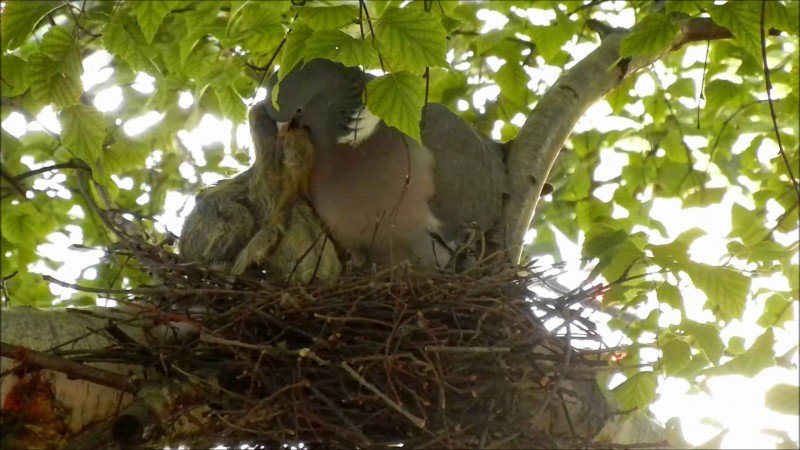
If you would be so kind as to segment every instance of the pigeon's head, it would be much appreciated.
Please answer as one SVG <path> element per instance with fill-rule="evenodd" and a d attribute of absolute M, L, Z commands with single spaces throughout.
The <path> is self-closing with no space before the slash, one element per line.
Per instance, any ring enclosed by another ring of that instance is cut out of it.
<path fill-rule="evenodd" d="M 347 67 L 341 64 L 321 59 L 315 59 L 295 68 L 280 81 L 277 99 L 277 109 L 268 98 L 265 106 L 268 114 L 278 125 L 279 130 L 294 125 L 308 128 L 315 143 L 321 147 L 327 147 L 337 142 L 348 142 L 348 136 L 358 131 L 363 124 L 362 116 L 364 112 L 362 95 L 369 76 L 358 68 Z M 270 94 L 278 78 L 273 76 L 269 84 Z"/>

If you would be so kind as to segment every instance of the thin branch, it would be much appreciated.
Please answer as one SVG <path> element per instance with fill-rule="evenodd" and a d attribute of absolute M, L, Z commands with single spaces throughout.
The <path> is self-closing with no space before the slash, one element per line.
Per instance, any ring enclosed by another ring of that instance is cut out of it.
<path fill-rule="evenodd" d="M 27 198 L 27 189 L 21 184 L 17 178 L 12 175 L 2 166 L 0 166 L 0 177 L 11 185 L 11 186 L 18 194 L 24 198 Z"/>
<path fill-rule="evenodd" d="M 798 199 L 800 199 L 800 185 L 794 175 L 783 145 L 777 121 L 777 118 L 771 93 L 772 86 L 770 72 L 768 65 L 766 45 L 765 26 L 765 22 L 766 0 L 762 0 L 760 18 L 760 38 L 762 58 L 765 79 L 767 99 L 768 100 L 774 132 L 781 156 L 788 172 Z"/>
<path fill-rule="evenodd" d="M 390 407 L 399 413 L 418 427 L 424 429 L 425 427 L 425 420 L 419 418 L 407 411 L 399 404 L 388 397 L 371 383 L 366 380 L 345 362 L 342 362 L 340 365 L 354 380 L 374 394 Z"/>
<path fill-rule="evenodd" d="M 743 105 L 736 111 L 724 120 L 719 132 L 716 136 L 710 152 L 709 153 L 709 160 L 707 164 L 706 171 L 708 170 L 708 165 L 710 164 L 714 157 L 722 135 L 732 120 L 736 117 L 741 113 L 751 106 L 761 103 L 765 102 L 767 100 L 756 100 Z"/>
<path fill-rule="evenodd" d="M 535 43 L 529 40 L 509 36 L 502 39 L 504 40 L 526 46 L 527 48 L 533 48 L 537 45 Z M 459 30 L 455 30 L 450 33 L 450 35 L 477 36 L 479 36 L 482 34 L 476 31 Z"/>
<path fill-rule="evenodd" d="M 67 2 L 68 8 L 73 18 L 75 25 L 79 30 L 85 34 L 90 36 L 95 39 L 102 37 L 102 34 L 95 33 L 83 27 L 79 22 L 81 17 L 85 15 L 85 11 L 83 6 L 79 8 L 71 3 L 73 2 Z M 78 15 L 76 16 L 74 9 L 78 9 Z"/>
<path fill-rule="evenodd" d="M 74 159 L 68 162 L 51 165 L 28 171 L 14 176 L 14 180 L 20 181 L 33 176 L 43 173 L 63 169 L 77 169 L 90 171 L 90 168 L 80 160 Z"/>
<path fill-rule="evenodd" d="M 498 353 L 507 353 L 511 352 L 511 347 L 475 347 L 453 346 L 427 346 L 423 349 L 427 352 L 444 353 L 470 353 L 475 354 Z"/>
<path fill-rule="evenodd" d="M 591 0 L 590 2 L 583 4 L 580 6 L 567 13 L 567 16 L 577 13 L 583 10 L 592 8 L 610 0 Z"/>
<path fill-rule="evenodd" d="M 385 74 L 386 70 L 382 56 L 380 51 L 377 46 L 375 42 L 375 34 L 372 23 L 367 6 L 365 0 L 359 0 L 360 7 L 363 11 L 367 21 L 368 26 L 370 31 L 373 48 L 375 48 L 378 55 L 380 66 Z"/>
<path fill-rule="evenodd" d="M 284 36 L 276 49 L 270 59 L 267 63 L 263 68 L 258 68 L 255 70 L 264 70 L 259 80 L 256 90 L 262 86 L 265 79 L 268 73 L 270 68 L 285 44 L 292 29 L 290 28 Z M 297 19 L 299 13 L 296 13 L 294 17 L 293 22 Z M 249 106 L 253 106 L 252 104 Z"/>
<path fill-rule="evenodd" d="M 701 125 L 700 114 L 701 109 L 700 105 L 700 101 L 705 99 L 704 93 L 705 83 L 707 68 L 708 59 L 710 48 L 710 41 L 707 41 L 706 50 L 704 59 L 703 70 L 701 77 L 701 84 L 697 100 L 696 111 L 696 129 L 700 129 Z"/>
<path fill-rule="evenodd" d="M 125 289 L 96 288 L 74 284 L 62 281 L 47 275 L 42 275 L 43 280 L 64 287 L 84 292 L 112 295 L 125 295 L 129 296 L 136 295 L 171 294 L 182 294 L 211 295 L 215 294 L 224 295 L 235 295 L 244 294 L 248 296 L 256 297 L 260 296 L 258 292 L 245 292 L 235 289 L 209 288 L 172 288 L 167 286 Z"/>
<path fill-rule="evenodd" d="M 659 89 L 662 95 L 662 97 L 669 110 L 670 116 L 675 122 L 675 127 L 679 135 L 680 141 L 687 158 L 687 172 L 680 181 L 678 188 L 681 188 L 688 178 L 695 172 L 694 165 L 694 159 L 692 155 L 692 150 L 687 143 L 683 129 L 670 100 L 667 96 L 667 94 L 659 77 L 654 77 L 658 82 Z"/>

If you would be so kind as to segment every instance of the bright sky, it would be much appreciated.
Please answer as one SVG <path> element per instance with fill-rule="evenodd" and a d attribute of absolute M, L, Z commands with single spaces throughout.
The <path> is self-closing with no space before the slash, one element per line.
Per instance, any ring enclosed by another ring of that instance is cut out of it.
<path fill-rule="evenodd" d="M 764 407 L 764 394 L 769 387 L 778 383 L 797 384 L 798 371 L 776 367 L 764 371 L 752 379 L 740 376 L 716 377 L 708 383 L 709 393 L 690 394 L 688 382 L 673 378 L 661 380 L 658 392 L 660 396 L 651 409 L 662 422 L 672 417 L 680 417 L 685 438 L 694 445 L 708 441 L 724 428 L 731 429 L 723 441 L 723 448 L 760 448 L 773 446 L 778 438 L 761 433 L 766 428 L 785 430 L 793 440 L 798 441 L 797 417 L 776 413 Z M 735 189 L 725 196 L 722 204 L 704 208 L 682 209 L 679 199 L 657 199 L 652 210 L 653 218 L 664 223 L 669 235 L 667 240 L 653 235 L 653 243 L 667 242 L 688 228 L 700 227 L 710 234 L 700 239 L 689 249 L 694 260 L 717 265 L 725 253 L 725 237 L 730 229 L 730 205 L 735 202 L 748 206 L 751 202 Z M 47 243 L 39 246 L 38 252 L 56 261 L 68 263 L 53 271 L 40 261 L 31 270 L 68 281 L 96 276 L 94 269 L 85 269 L 98 263 L 103 254 L 102 250 L 76 250 L 68 247 L 82 240 L 80 227 L 68 226 L 64 231 L 51 234 Z M 247 125 L 234 126 L 230 121 L 205 115 L 195 129 L 179 131 L 178 137 L 200 166 L 205 164 L 202 146 L 218 140 L 225 148 L 224 166 L 245 170 L 231 155 L 238 148 L 246 148 L 252 158 L 252 146 Z M 641 124 L 611 114 L 611 109 L 605 101 L 599 101 L 577 124 L 575 131 L 641 128 Z M 539 262 L 544 265 L 563 260 L 567 262 L 568 273 L 561 277 L 560 283 L 576 287 L 588 274 L 579 269 L 580 242 L 575 243 L 556 232 L 561 257 L 544 257 Z M 47 107 L 29 124 L 21 114 L 12 113 L 1 123 L 4 129 L 15 136 L 44 128 L 57 134 L 61 131 L 53 108 Z M 179 235 L 184 219 L 193 206 L 193 200 L 173 191 L 167 195 L 163 214 L 157 216 L 161 228 Z M 113 74 L 110 54 L 100 51 L 85 58 L 83 81 L 85 90 L 106 80 Z M 755 304 L 749 304 L 743 322 L 735 321 L 726 329 L 723 340 L 735 335 L 744 337 L 748 347 L 763 330 L 753 324 L 760 313 Z M 609 179 L 618 176 L 628 157 L 610 149 L 601 153 L 601 162 L 595 172 L 595 179 Z M 792 363 L 797 366 L 798 327 L 795 321 L 784 329 L 775 329 L 778 356 L 795 348 Z M 540 60 L 540 69 L 528 71 L 532 78 L 529 86 L 539 94 L 556 79 L 562 68 L 547 66 Z M 618 27 L 629 27 L 635 22 L 631 10 L 616 11 L 618 2 L 601 4 L 604 11 L 598 18 Z M 101 111 L 112 114 L 124 101 L 122 90 L 116 86 L 100 91 L 93 104 Z M 709 312 L 702 310 L 703 294 L 695 289 L 685 289 L 684 294 L 689 315 L 699 321 L 713 320 Z M 163 115 L 153 111 L 122 124 L 126 133 L 134 137 L 160 121 Z M 534 25 L 547 25 L 555 16 L 552 12 L 533 8 L 516 13 L 528 17 Z M 638 76 L 634 89 L 641 96 L 653 95 L 656 88 L 655 80 L 646 72 Z M 490 85 L 476 92 L 471 103 L 478 109 L 499 94 L 499 88 Z M 483 32 L 502 27 L 508 18 L 484 9 L 478 16 L 486 22 Z M 563 48 L 579 60 L 595 48 L 593 44 L 568 42 Z M 141 72 L 132 87 L 141 93 L 153 93 L 155 79 Z M 598 312 L 593 318 L 599 320 L 609 346 L 625 340 L 620 332 L 612 332 L 601 324 L 608 317 Z M 661 63 L 656 63 L 652 70 L 665 86 L 678 80 Z M 757 285 L 788 291 L 788 282 L 781 277 L 756 280 Z M 684 64 L 704 58 L 705 47 L 697 46 L 687 52 Z M 65 175 L 57 174 L 48 180 L 38 180 L 34 188 L 57 187 Z M 183 177 L 194 182 L 198 175 L 190 164 L 184 162 L 179 169 Z M 777 150 L 771 140 L 765 140 L 758 158 L 767 158 Z M 633 149 L 648 148 L 642 139 L 632 138 L 619 144 Z M 609 185 L 594 194 L 601 200 L 610 200 L 616 185 Z M 73 294 L 72 290 L 51 285 L 52 292 L 64 300 Z M 179 106 L 190 108 L 194 101 L 190 92 L 180 94 Z M 706 138 L 699 136 L 686 136 L 689 146 L 706 146 Z M 662 315 L 661 326 L 667 326 L 678 319 L 675 312 L 668 312 Z M 28 157 L 22 161 L 32 170 L 53 163 L 49 161 L 37 163 Z M 210 185 L 219 180 L 219 176 L 205 173 L 200 175 L 203 185 Z M 747 147 L 752 136 L 742 136 L 733 149 L 740 151 Z M 116 178 L 120 189 L 131 189 L 133 180 Z M 489 58 L 488 64 L 495 70 L 503 64 L 503 60 Z M 796 240 L 796 235 L 789 233 L 776 238 L 789 241 Z M 69 214 L 82 219 L 83 212 L 76 206 Z M 493 133 L 497 139 L 503 122 L 497 121 Z M 511 121 L 520 126 L 525 118 L 520 114 Z M 773 208 L 769 216 L 774 219 L 782 210 Z M 256 94 L 256 101 L 264 97 L 266 92 L 262 89 Z M 56 195 L 67 197 L 71 194 L 62 188 Z M 461 100 L 458 108 L 464 110 L 470 105 Z M 700 77 L 699 73 L 690 73 L 681 76 Z M 614 214 L 623 216 L 628 213 L 621 209 Z M 144 195 L 139 201 L 143 205 L 148 200 Z M 795 318 L 799 314 L 794 302 Z"/>

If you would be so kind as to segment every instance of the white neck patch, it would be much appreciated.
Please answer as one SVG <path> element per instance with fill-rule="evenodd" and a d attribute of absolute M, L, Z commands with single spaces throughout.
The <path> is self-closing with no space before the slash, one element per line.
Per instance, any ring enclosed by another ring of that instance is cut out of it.
<path fill-rule="evenodd" d="M 364 107 L 356 111 L 356 112 L 351 118 L 349 126 L 351 131 L 338 139 L 338 143 L 347 144 L 354 146 L 359 144 L 371 136 L 375 130 L 381 119 L 370 112 L 368 108 Z"/>

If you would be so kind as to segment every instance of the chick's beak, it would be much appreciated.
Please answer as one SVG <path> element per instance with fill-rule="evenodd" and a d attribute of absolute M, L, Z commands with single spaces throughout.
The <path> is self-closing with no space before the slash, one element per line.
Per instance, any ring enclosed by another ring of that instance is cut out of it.
<path fill-rule="evenodd" d="M 283 137 L 289 130 L 293 121 L 291 119 L 290 121 L 280 122 L 280 121 L 275 123 L 277 123 L 278 133 L 278 137 Z"/>

